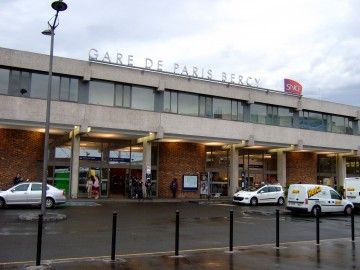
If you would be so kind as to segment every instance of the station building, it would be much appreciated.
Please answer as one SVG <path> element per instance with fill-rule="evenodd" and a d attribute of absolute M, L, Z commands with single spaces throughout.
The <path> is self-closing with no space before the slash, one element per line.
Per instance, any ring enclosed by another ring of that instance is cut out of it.
<path fill-rule="evenodd" d="M 152 196 L 159 198 L 171 197 L 170 182 L 175 177 L 179 183 L 178 198 L 196 198 L 207 192 L 230 196 L 240 187 L 270 183 L 279 183 L 284 186 L 299 182 L 326 184 L 340 188 L 345 177 L 360 176 L 360 107 L 334 103 L 262 88 L 137 67 L 71 59 L 54 57 L 52 82 L 48 182 L 66 189 L 70 198 L 80 198 L 86 196 L 85 182 L 91 172 L 98 174 L 101 180 L 101 197 L 127 198 L 132 196 L 131 182 L 136 178 L 145 179 L 149 173 L 152 181 Z M 0 48 L 0 187 L 11 185 L 12 178 L 18 173 L 32 180 L 41 180 L 42 174 L 47 91 L 48 85 L 49 55 Z"/>

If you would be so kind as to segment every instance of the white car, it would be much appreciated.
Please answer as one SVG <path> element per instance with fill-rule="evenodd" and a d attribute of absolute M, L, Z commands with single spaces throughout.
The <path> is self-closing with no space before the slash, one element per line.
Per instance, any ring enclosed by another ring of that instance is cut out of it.
<path fill-rule="evenodd" d="M 12 187 L 5 191 L 0 191 L 0 209 L 8 205 L 41 205 L 42 183 L 36 182 L 24 182 Z M 45 204 L 47 208 L 51 208 L 58 204 L 66 203 L 66 199 L 64 191 L 47 184 L 46 199 Z"/>
<path fill-rule="evenodd" d="M 233 202 L 236 203 L 242 203 L 246 204 L 255 205 L 262 203 L 276 203 L 279 205 L 283 205 L 285 202 L 285 197 L 283 189 L 281 185 L 266 185 L 259 188 L 251 188 L 243 190 L 242 190 L 234 194 L 233 198 Z"/>

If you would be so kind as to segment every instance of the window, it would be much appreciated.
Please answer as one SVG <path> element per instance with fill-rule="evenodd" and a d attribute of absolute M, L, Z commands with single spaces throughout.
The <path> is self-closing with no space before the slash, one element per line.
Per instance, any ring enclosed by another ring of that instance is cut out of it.
<path fill-rule="evenodd" d="M 9 86 L 9 93 L 10 95 L 19 96 L 29 97 L 30 83 L 30 73 L 25 71 L 13 70 L 10 71 Z M 21 93 L 21 89 L 24 89 L 28 92 L 24 93 Z"/>
<path fill-rule="evenodd" d="M 336 192 L 332 190 L 330 190 L 331 199 L 342 200 L 341 196 Z"/>
<path fill-rule="evenodd" d="M 60 92 L 60 77 L 58 76 L 52 76 L 51 94 L 51 99 L 54 100 L 59 100 Z"/>
<path fill-rule="evenodd" d="M 42 184 L 34 183 L 33 185 L 32 183 L 31 190 L 32 191 L 41 191 L 42 189 Z"/>
<path fill-rule="evenodd" d="M 89 90 L 89 103 L 91 104 L 102 105 L 113 106 L 114 102 L 114 85 L 115 84 L 111 83 L 96 81 L 90 81 Z"/>
<path fill-rule="evenodd" d="M 131 88 L 131 87 L 127 85 L 117 84 L 115 86 L 115 106 L 124 107 L 130 107 Z"/>
<path fill-rule="evenodd" d="M 74 78 L 71 78 L 70 81 L 70 87 L 69 92 L 70 90 L 69 97 L 69 101 L 73 101 L 77 102 L 78 100 L 78 92 L 79 84 L 79 80 Z"/>
<path fill-rule="evenodd" d="M 199 98 L 198 95 L 182 93 L 179 93 L 178 96 L 178 113 L 181 114 L 196 116 L 198 116 L 199 105 L 198 102 Z"/>
<path fill-rule="evenodd" d="M 6 94 L 8 93 L 9 83 L 9 70 L 0 68 L 0 94 Z"/>
<path fill-rule="evenodd" d="M 242 121 L 244 121 L 244 106 L 243 102 L 239 101 L 237 102 L 238 110 L 237 108 L 238 113 L 238 117 L 237 120 Z"/>
<path fill-rule="evenodd" d="M 321 131 L 326 131 L 325 122 L 323 119 L 323 115 L 320 113 L 313 112 L 307 111 L 303 111 L 300 116 L 300 126 L 301 128 L 314 130 Z"/>
<path fill-rule="evenodd" d="M 231 110 L 231 100 L 218 98 L 213 98 L 213 118 L 225 119 L 226 120 L 231 120 L 232 111 Z"/>
<path fill-rule="evenodd" d="M 45 99 L 47 98 L 48 80 L 48 75 L 38 74 L 34 73 L 32 74 L 31 85 L 31 91 L 30 96 L 34 98 L 41 98 Z"/>
<path fill-rule="evenodd" d="M 17 192 L 22 191 L 27 191 L 29 186 L 29 184 L 23 184 L 21 185 L 20 185 L 13 189 L 13 190 Z"/>
<path fill-rule="evenodd" d="M 155 100 L 154 90 L 151 88 L 133 86 L 132 89 L 131 108 L 138 109 L 153 111 L 154 111 L 154 98 Z"/>
<path fill-rule="evenodd" d="M 166 112 L 170 112 L 171 110 L 171 92 L 169 91 L 164 91 L 164 104 L 163 111 Z"/>
<path fill-rule="evenodd" d="M 256 193 L 265 193 L 269 192 L 269 187 L 265 187 L 261 189 Z"/>
<path fill-rule="evenodd" d="M 289 127 L 293 127 L 293 119 L 294 114 L 292 109 L 283 107 L 279 107 L 278 110 L 278 125 L 280 126 Z"/>
<path fill-rule="evenodd" d="M 266 122 L 267 110 L 266 105 L 260 104 L 251 104 L 250 109 L 250 120 L 252 123 L 265 124 L 266 124 Z"/>
<path fill-rule="evenodd" d="M 345 118 L 340 116 L 334 116 L 334 114 L 331 118 L 331 131 L 337 133 L 345 133 Z"/>

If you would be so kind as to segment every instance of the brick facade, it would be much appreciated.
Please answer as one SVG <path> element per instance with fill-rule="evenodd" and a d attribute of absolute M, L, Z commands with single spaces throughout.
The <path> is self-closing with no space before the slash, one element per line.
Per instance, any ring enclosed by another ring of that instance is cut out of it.
<path fill-rule="evenodd" d="M 302 182 L 303 183 L 317 183 L 317 154 L 308 152 L 286 152 L 286 163 L 287 185 L 289 184 Z"/>
<path fill-rule="evenodd" d="M 184 174 L 197 175 L 205 170 L 205 162 L 206 154 L 204 145 L 192 143 L 160 143 L 159 150 L 159 177 L 158 181 L 159 185 L 159 191 L 158 198 L 171 198 L 172 194 L 169 187 L 171 182 L 174 177 L 178 178 L 178 187 L 177 198 L 199 198 L 200 191 L 194 192 L 182 192 L 182 178 Z"/>
<path fill-rule="evenodd" d="M 20 173 L 24 179 L 39 180 L 42 176 L 43 149 L 44 137 L 43 133 L 11 129 L 0 129 L 0 188 L 5 188 L 12 184 L 12 180 L 17 173 Z"/>

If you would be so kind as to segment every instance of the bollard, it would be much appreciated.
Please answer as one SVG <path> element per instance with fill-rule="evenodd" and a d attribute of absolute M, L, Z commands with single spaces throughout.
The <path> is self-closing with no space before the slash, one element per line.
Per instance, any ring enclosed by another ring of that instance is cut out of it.
<path fill-rule="evenodd" d="M 355 236 L 354 221 L 354 208 L 352 208 L 351 213 L 351 237 L 353 243 L 355 240 Z"/>
<path fill-rule="evenodd" d="M 277 208 L 276 213 L 276 246 L 278 249 L 279 245 L 279 211 Z"/>
<path fill-rule="evenodd" d="M 111 260 L 114 261 L 115 261 L 115 257 L 116 243 L 116 235 L 117 219 L 117 212 L 113 212 L 113 216 L 112 229 L 112 238 L 111 255 Z"/>
<path fill-rule="evenodd" d="M 316 215 L 316 243 L 318 246 L 320 242 L 320 238 L 319 236 L 320 232 L 319 219 L 320 214 L 318 212 Z"/>
<path fill-rule="evenodd" d="M 176 224 L 175 241 L 175 256 L 179 256 L 179 210 L 176 210 Z"/>
<path fill-rule="evenodd" d="M 36 260 L 36 266 L 39 266 L 41 261 L 41 253 L 42 241 L 42 237 L 43 219 L 43 214 L 39 214 L 38 225 L 37 245 Z"/>
<path fill-rule="evenodd" d="M 230 210 L 230 230 L 229 245 L 229 251 L 232 252 L 233 250 L 233 210 Z"/>

